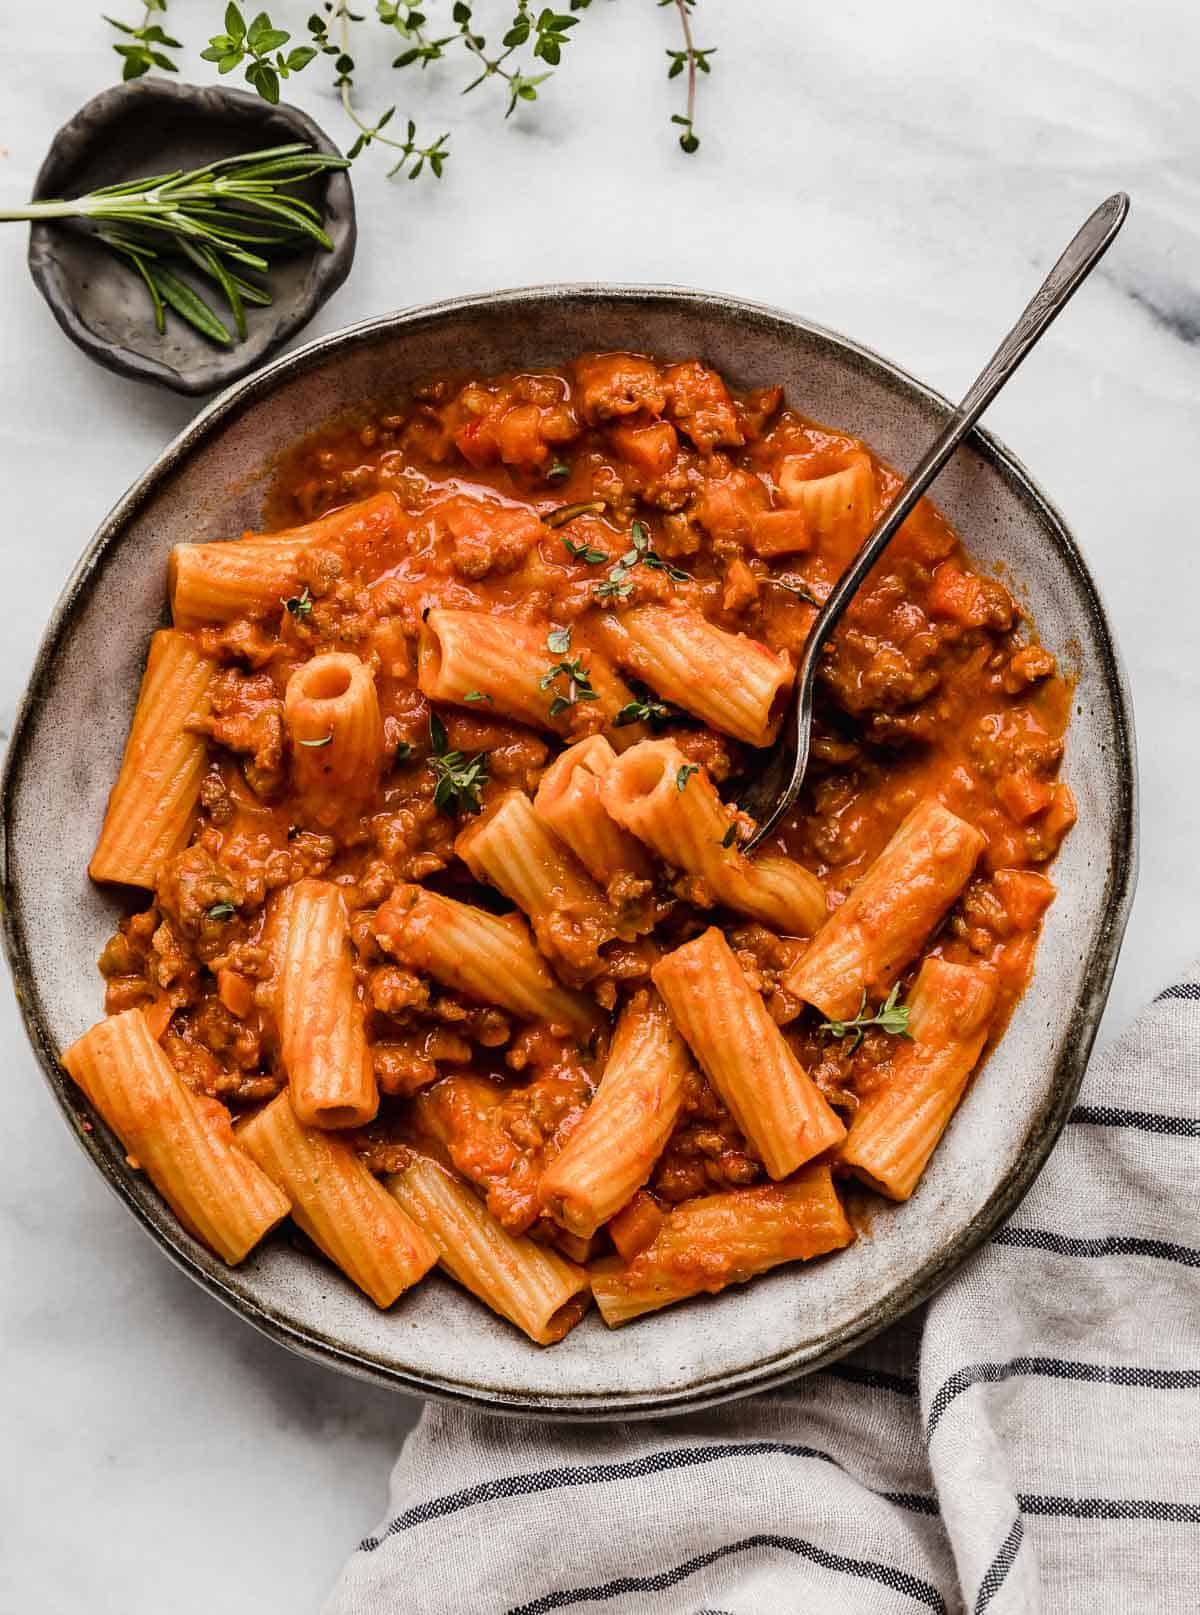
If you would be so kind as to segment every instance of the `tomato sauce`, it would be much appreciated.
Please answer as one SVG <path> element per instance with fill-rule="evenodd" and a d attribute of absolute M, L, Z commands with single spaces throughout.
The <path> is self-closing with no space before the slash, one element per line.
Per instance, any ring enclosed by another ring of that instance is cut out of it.
<path fill-rule="evenodd" d="M 603 1068 L 604 1042 L 582 1049 L 420 978 L 382 953 L 370 921 L 397 884 L 416 880 L 501 911 L 505 901 L 473 883 L 451 849 L 463 812 L 435 802 L 431 716 L 445 727 L 443 748 L 486 758 L 480 804 L 513 785 L 531 792 L 562 741 L 479 709 L 432 708 L 417 686 L 415 641 L 430 606 L 480 610 L 573 630 L 572 652 L 585 664 L 596 648 L 597 593 L 640 522 L 656 564 L 635 564 L 605 608 L 682 602 L 796 660 L 821 602 L 856 547 L 838 536 L 806 542 L 780 496 L 781 476 L 817 477 L 865 452 L 858 440 L 800 418 L 772 386 L 738 393 L 700 362 L 591 354 L 561 369 L 494 377 L 450 373 L 368 406 L 300 441 L 278 466 L 264 524 L 269 532 L 306 522 L 379 491 L 395 494 L 404 516 L 385 541 L 312 551 L 302 593 L 264 614 L 193 632 L 220 664 L 207 731 L 214 745 L 193 841 L 164 871 L 153 907 L 124 921 L 102 956 L 109 1010 L 155 1004 L 167 1053 L 194 1089 L 237 1107 L 259 1103 L 284 1085 L 264 982 L 263 908 L 271 891 L 309 875 L 337 881 L 350 907 L 356 973 L 384 1105 L 358 1145 L 373 1169 L 392 1167 L 415 1136 L 476 1183 L 506 1227 L 557 1236 L 537 1215 L 536 1180 L 580 1118 Z M 996 1037 L 1028 981 L 1039 927 L 1054 890 L 1044 874 L 1076 812 L 1058 773 L 1071 689 L 1002 581 L 975 571 L 949 524 L 923 500 L 854 601 L 821 666 L 811 772 L 800 800 L 772 841 L 818 875 L 835 907 L 919 798 L 934 793 L 987 837 L 978 871 L 926 952 L 990 962 L 1002 985 L 991 1036 Z M 327 828 L 313 825 L 291 785 L 282 698 L 290 675 L 314 653 L 347 649 L 374 668 L 388 760 L 368 810 Z M 894 1040 L 880 1031 L 838 1041 L 786 997 L 780 979 L 806 943 L 717 911 L 745 968 L 823 1092 L 846 1115 L 887 1071 Z M 724 1107 L 698 1075 L 648 1189 L 666 1205 L 764 1176 Z M 654 723 L 733 800 L 757 754 L 672 711 Z M 647 975 L 656 947 L 613 943 L 595 993 L 608 1010 Z M 656 945 L 674 947 L 710 919 L 677 882 Z M 900 480 L 872 456 L 876 510 Z M 571 716 L 573 739 L 597 721 L 582 701 Z"/>

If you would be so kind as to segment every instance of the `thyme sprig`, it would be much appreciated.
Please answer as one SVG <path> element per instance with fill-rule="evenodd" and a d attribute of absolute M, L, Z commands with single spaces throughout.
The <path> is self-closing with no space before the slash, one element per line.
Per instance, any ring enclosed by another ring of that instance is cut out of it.
<path fill-rule="evenodd" d="M 216 283 L 228 305 L 238 337 L 246 333 L 244 304 L 270 304 L 270 291 L 246 277 L 245 271 L 264 273 L 270 266 L 267 254 L 311 241 L 325 250 L 333 249 L 317 208 L 289 188 L 347 164 L 348 160 L 296 143 L 226 158 L 190 171 L 178 170 L 103 187 L 73 199 L 33 202 L 21 208 L 0 211 L 0 221 L 79 219 L 94 225 L 97 237 L 139 273 L 150 295 L 157 331 L 164 332 L 166 308 L 171 308 L 202 334 L 222 346 L 232 345 L 233 335 L 206 300 L 176 273 L 171 264 L 186 266 Z"/>
<path fill-rule="evenodd" d="M 511 0 L 508 26 L 495 44 L 481 30 L 473 0 L 455 0 L 434 26 L 426 9 L 444 0 L 375 0 L 374 19 L 401 48 L 391 62 L 394 70 L 424 69 L 455 56 L 470 63 L 470 76 L 461 93 L 466 94 L 489 82 L 499 87 L 506 120 L 519 108 L 538 101 L 548 80 L 559 69 L 589 0 L 569 0 L 564 12 L 526 0 Z M 309 43 L 299 44 L 263 10 L 249 19 L 234 0 L 225 9 L 222 30 L 213 32 L 202 55 L 224 75 L 240 68 L 248 84 L 269 103 L 278 103 L 282 81 L 306 69 L 318 57 L 332 58 L 335 90 L 355 134 L 349 153 L 354 158 L 374 144 L 398 153 L 390 172 L 414 179 L 426 171 L 440 178 L 448 157 L 448 132 L 425 145 L 408 119 L 406 139 L 385 132 L 398 112 L 393 104 L 372 121 L 358 112 L 353 97 L 355 62 L 350 31 L 368 21 L 367 15 L 350 10 L 350 0 L 324 0 L 307 20 Z M 166 12 L 168 0 L 147 0 L 140 25 L 105 17 L 123 37 L 113 44 L 122 61 L 122 77 L 132 79 L 151 71 L 177 72 L 170 52 L 184 47 L 155 20 Z M 701 143 L 695 127 L 697 75 L 710 73 L 714 48 L 697 48 L 690 21 L 697 0 L 658 0 L 661 7 L 675 6 L 682 33 L 682 49 L 668 49 L 668 79 L 687 77 L 686 112 L 672 115 L 682 150 L 693 154 Z"/>
<path fill-rule="evenodd" d="M 449 749 L 447 732 L 441 718 L 432 713 L 429 720 L 429 732 L 432 754 L 428 763 L 435 779 L 434 806 L 440 809 L 460 808 L 473 815 L 478 815 L 482 807 L 479 793 L 488 782 L 487 753 L 468 754 Z"/>
<path fill-rule="evenodd" d="M 648 569 L 663 571 L 674 581 L 690 581 L 691 574 L 663 560 L 650 545 L 648 532 L 641 522 L 635 520 L 630 528 L 631 547 L 621 555 L 610 568 L 606 579 L 593 590 L 596 600 L 630 597 L 634 586 L 628 576 L 638 564 L 644 564 Z"/>
<path fill-rule="evenodd" d="M 695 130 L 695 110 L 698 71 L 708 75 L 711 71 L 710 57 L 716 53 L 716 47 L 697 49 L 691 30 L 690 14 L 697 0 L 657 0 L 660 8 L 674 5 L 679 18 L 685 46 L 682 50 L 668 49 L 666 53 L 669 59 L 668 79 L 673 79 L 687 72 L 686 114 L 673 114 L 670 121 L 681 128 L 679 144 L 684 153 L 693 154 L 699 149 L 700 139 Z"/>
<path fill-rule="evenodd" d="M 852 1037 L 847 1052 L 853 1055 L 868 1028 L 877 1027 L 887 1034 L 911 1039 L 912 1034 L 909 1030 L 910 1006 L 898 1002 L 900 987 L 897 983 L 875 1013 L 869 1016 L 865 1013 L 867 1006 L 867 993 L 864 988 L 857 1016 L 846 1020 L 824 1020 L 818 1028 L 835 1039 Z"/>
<path fill-rule="evenodd" d="M 181 42 L 166 34 L 161 25 L 151 20 L 156 15 L 165 15 L 167 8 L 167 0 L 146 0 L 143 19 L 140 25 L 131 25 L 105 14 L 104 19 L 110 26 L 126 36 L 125 40 L 114 42 L 113 49 L 122 60 L 122 80 L 128 81 L 142 77 L 154 68 L 167 72 L 178 72 L 177 64 L 165 53 L 171 49 L 183 49 Z"/>
<path fill-rule="evenodd" d="M 544 691 L 553 690 L 549 711 L 551 719 L 581 702 L 597 701 L 600 697 L 591 684 L 589 669 L 585 668 L 579 655 L 568 659 L 566 653 L 571 649 L 571 628 L 566 627 L 552 630 L 547 639 L 547 648 L 562 659 L 551 665 L 539 681 L 539 688 Z M 565 689 L 556 683 L 561 677 L 567 680 Z"/>

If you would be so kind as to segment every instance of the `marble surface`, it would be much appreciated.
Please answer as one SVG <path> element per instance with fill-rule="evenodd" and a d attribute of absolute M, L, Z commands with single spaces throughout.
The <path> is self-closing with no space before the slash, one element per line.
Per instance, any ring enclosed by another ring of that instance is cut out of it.
<path fill-rule="evenodd" d="M 1142 882 L 1105 1025 L 1110 1032 L 1197 948 L 1200 864 L 1194 853 L 1200 748 L 1193 473 L 1200 416 L 1200 127 L 1195 80 L 1200 14 L 1171 0 L 1037 0 L 964 7 L 955 0 L 848 0 L 828 14 L 781 0 L 699 0 L 697 42 L 720 47 L 702 91 L 702 153 L 689 160 L 672 145 L 664 49 L 675 44 L 669 12 L 624 0 L 592 7 L 578 26 L 578 51 L 538 107 L 503 124 L 486 94 L 458 101 L 456 72 L 403 81 L 364 77 L 377 105 L 398 92 L 422 129 L 454 128 L 453 157 L 441 184 L 388 182 L 373 153 L 355 170 L 362 236 L 354 274 L 309 331 L 449 294 L 552 279 L 675 281 L 772 301 L 857 336 L 948 393 L 961 390 L 1089 207 L 1118 185 L 1133 193 L 1132 220 L 1101 271 L 990 413 L 989 421 L 1057 501 L 1085 548 L 1108 603 L 1132 681 L 1141 741 Z M 101 1185 L 56 1118 L 6 992 L 0 999 L 8 1148 L 0 1186 L 0 1451 L 0 1609 L 100 1615 L 304 1615 L 317 1610 L 342 1557 L 381 1511 L 387 1469 L 416 1405 L 290 1358 L 205 1297 L 163 1259 Z M 99 517 L 190 414 L 190 403 L 102 372 L 62 339 L 25 273 L 22 230 L 0 237 L 0 456 L 6 505 L 0 556 L 0 729 L 7 735 L 44 618 Z M 6 56 L 0 207 L 22 200 L 53 130 L 114 71 L 94 0 L 61 0 L 26 11 L 20 41 Z M 294 95 L 338 139 L 345 126 L 313 67 Z M 215 3 L 176 8 L 173 26 L 196 46 Z M 281 0 L 273 13 L 301 30 L 309 5 Z M 193 48 L 184 71 L 208 77 Z"/>

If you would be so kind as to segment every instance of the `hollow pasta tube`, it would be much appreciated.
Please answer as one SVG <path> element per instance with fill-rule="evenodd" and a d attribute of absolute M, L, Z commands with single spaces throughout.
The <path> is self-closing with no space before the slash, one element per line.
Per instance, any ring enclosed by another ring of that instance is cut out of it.
<path fill-rule="evenodd" d="M 320 1129 L 304 1127 L 296 1117 L 286 1090 L 236 1130 L 238 1141 L 290 1199 L 292 1219 L 337 1267 L 381 1308 L 387 1308 L 434 1265 L 439 1255 L 435 1245 L 364 1165 L 348 1142 Z"/>
<path fill-rule="evenodd" d="M 707 1076 L 771 1177 L 779 1180 L 844 1138 L 846 1128 L 802 1067 L 756 991 L 750 986 L 722 931 L 714 927 L 659 960 L 651 974 L 674 1021 Z"/>
<path fill-rule="evenodd" d="M 561 1340 L 582 1316 L 591 1300 L 587 1271 L 551 1249 L 528 1238 L 509 1234 L 488 1212 L 476 1193 L 448 1170 L 426 1156 L 420 1156 L 386 1181 L 390 1193 L 437 1248 L 441 1267 L 468 1290 L 540 1346 Z"/>
<path fill-rule="evenodd" d="M 187 636 L 173 630 L 161 630 L 152 635 L 149 654 L 118 778 L 111 791 L 100 836 L 88 869 L 93 880 L 116 882 L 153 889 L 164 862 L 187 843 L 207 763 L 206 741 L 192 727 L 207 715 L 215 663 L 200 654 Z"/>
<path fill-rule="evenodd" d="M 133 1008 L 101 1021 L 75 1042 L 62 1057 L 67 1071 L 121 1142 L 134 1164 L 142 1167 L 186 1229 L 230 1265 L 236 1265 L 289 1211 L 289 1199 L 235 1141 L 228 1112 L 216 1101 L 191 1092 L 155 1039 L 141 1010 Z"/>
<path fill-rule="evenodd" d="M 382 721 L 374 677 L 369 667 L 353 654 L 342 652 L 320 653 L 298 667 L 288 680 L 284 702 L 284 716 L 291 743 L 291 776 L 305 818 L 326 828 L 363 810 L 376 789 L 382 769 L 384 745 Z"/>

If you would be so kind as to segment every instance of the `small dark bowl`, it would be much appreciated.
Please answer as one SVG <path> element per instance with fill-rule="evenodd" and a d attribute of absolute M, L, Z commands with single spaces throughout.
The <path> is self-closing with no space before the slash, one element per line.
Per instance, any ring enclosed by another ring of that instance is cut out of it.
<path fill-rule="evenodd" d="M 354 198 L 348 174 L 337 170 L 300 191 L 321 208 L 334 250 L 303 249 L 273 261 L 269 282 L 274 302 L 268 307 L 247 309 L 248 336 L 227 350 L 218 347 L 168 310 L 165 335 L 156 331 L 148 293 L 137 274 L 82 228 L 42 223 L 32 225 L 28 257 L 31 275 L 65 333 L 90 356 L 110 369 L 190 395 L 210 393 L 253 371 L 301 329 L 345 280 L 353 261 L 356 239 Z M 76 196 L 126 179 L 197 166 L 235 154 L 303 140 L 323 152 L 338 155 L 338 149 L 314 121 L 292 106 L 273 106 L 246 92 L 145 78 L 110 88 L 87 103 L 56 135 L 33 187 L 35 201 Z M 219 289 L 212 287 L 217 312 L 223 312 Z"/>

